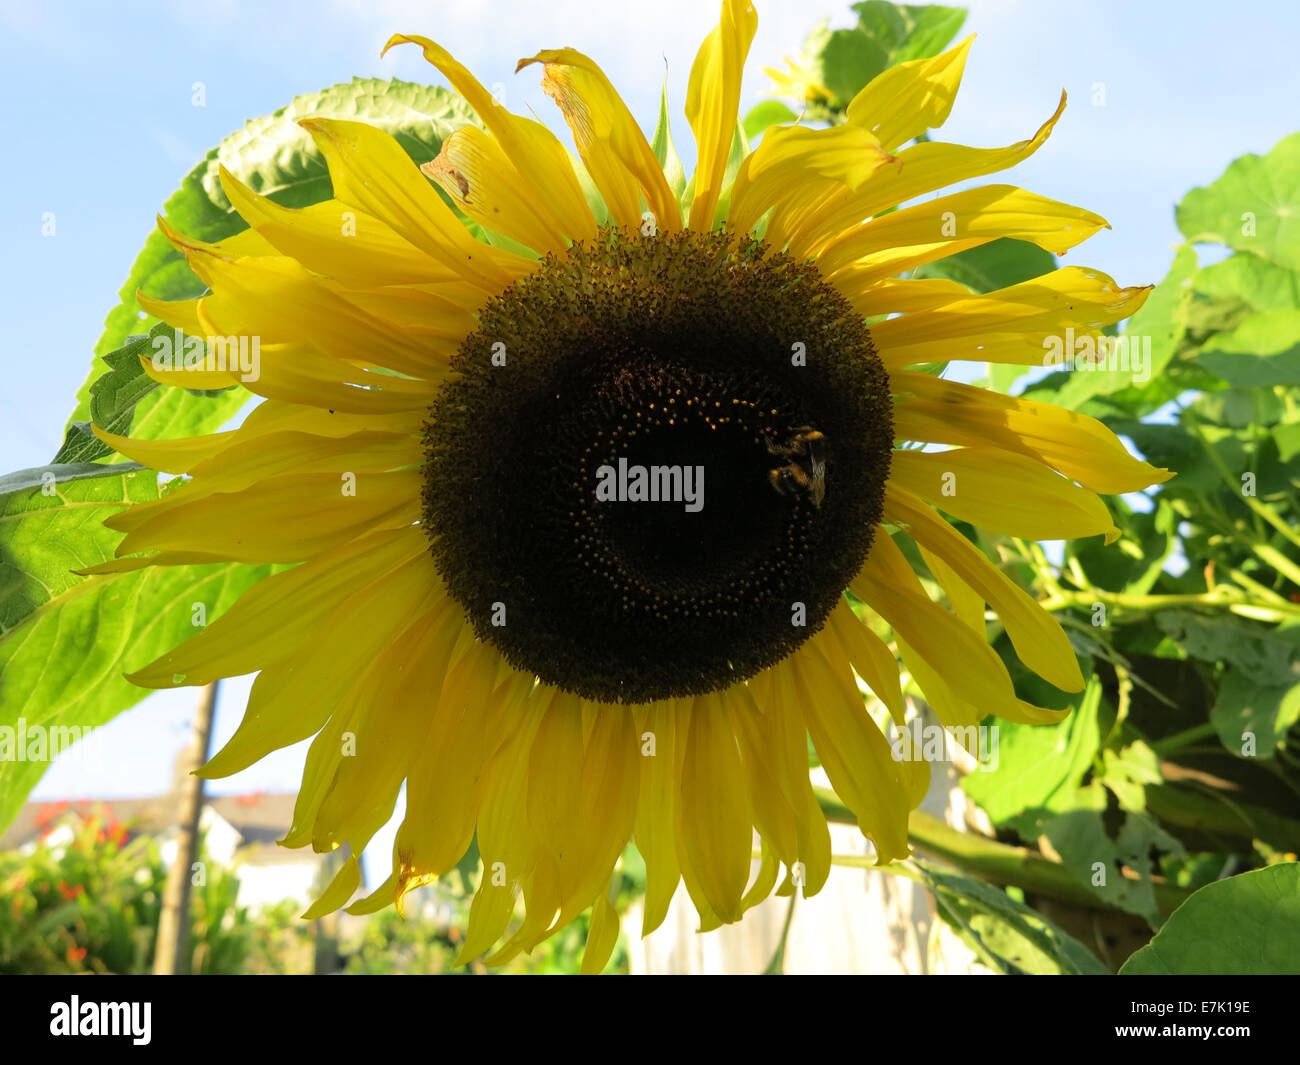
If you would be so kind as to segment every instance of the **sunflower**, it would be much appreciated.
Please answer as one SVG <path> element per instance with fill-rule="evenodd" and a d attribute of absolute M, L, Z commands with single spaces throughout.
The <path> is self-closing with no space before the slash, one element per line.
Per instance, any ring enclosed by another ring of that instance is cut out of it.
<path fill-rule="evenodd" d="M 1021 700 L 984 630 L 990 606 L 1026 667 L 1065 692 L 1083 688 L 1078 662 L 1059 624 L 941 515 L 1028 540 L 1118 535 L 1099 493 L 1133 492 L 1163 478 L 1094 419 L 940 378 L 915 367 L 952 360 L 1041 365 L 1046 337 L 1092 335 L 1135 312 L 1148 293 L 1075 266 L 981 296 L 955 282 L 901 277 L 924 263 L 1006 236 L 1061 254 L 1107 224 L 1095 214 L 1001 184 L 898 206 L 1025 159 L 1047 139 L 1061 108 L 1028 140 L 994 150 L 914 139 L 947 119 L 970 43 L 886 71 L 860 91 L 837 128 L 774 127 L 731 169 L 742 69 L 758 20 L 749 2 L 729 0 L 691 67 L 686 108 L 699 159 L 690 187 L 678 189 L 599 66 L 568 47 L 532 56 L 573 135 L 580 163 L 542 123 L 510 113 L 438 43 L 404 35 L 471 105 L 483 124 L 452 133 L 434 161 L 418 169 L 392 137 L 359 121 L 303 120 L 328 164 L 334 199 L 288 210 L 222 172 L 223 189 L 250 229 L 214 245 L 162 228 L 210 291 L 198 300 L 140 305 L 185 334 L 260 339 L 260 373 L 247 381 L 209 355 L 199 369 L 145 367 L 161 383 L 190 388 L 246 387 L 264 399 L 236 430 L 169 442 L 99 435 L 127 457 L 178 477 L 160 500 L 131 507 L 108 521 L 125 535 L 110 569 L 231 561 L 292 564 L 257 584 L 205 630 L 129 678 L 157 689 L 258 672 L 241 726 L 202 774 L 231 775 L 276 749 L 313 736 L 287 846 L 351 852 L 307 917 L 344 907 L 359 888 L 359 857 L 407 787 L 391 877 L 349 911 L 371 913 L 453 869 L 475 839 L 484 864 L 461 956 L 503 963 L 590 910 L 586 970 L 602 969 L 618 936 L 610 876 L 630 839 L 646 860 L 645 933 L 658 926 L 682 880 L 707 931 L 775 893 L 817 893 L 831 869 L 830 833 L 809 781 L 807 740 L 882 863 L 908 856 L 908 815 L 928 789 L 928 765 L 894 757 L 888 735 L 905 718 L 899 659 L 946 727 L 967 727 L 989 716 L 1035 724 L 1062 716 Z"/>

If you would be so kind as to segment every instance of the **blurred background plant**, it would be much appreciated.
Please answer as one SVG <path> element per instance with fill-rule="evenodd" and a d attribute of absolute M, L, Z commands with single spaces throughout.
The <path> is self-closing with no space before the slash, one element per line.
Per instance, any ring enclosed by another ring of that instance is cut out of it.
<path fill-rule="evenodd" d="M 90 816 L 70 815 L 59 822 L 71 831 L 50 833 L 31 849 L 0 854 L 0 973 L 151 973 L 166 870 L 157 840 L 151 835 L 132 836 L 130 824 L 117 821 L 105 804 Z M 254 913 L 236 904 L 239 883 L 236 871 L 211 862 L 204 853 L 202 881 L 193 887 L 187 949 L 193 974 L 257 972 L 311 971 L 311 934 L 290 902 Z"/>

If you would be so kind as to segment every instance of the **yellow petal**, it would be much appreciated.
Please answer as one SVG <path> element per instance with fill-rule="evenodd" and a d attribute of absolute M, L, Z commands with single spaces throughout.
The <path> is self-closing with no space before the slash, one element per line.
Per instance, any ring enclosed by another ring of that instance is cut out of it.
<path fill-rule="evenodd" d="M 531 188 L 555 227 L 574 241 L 592 238 L 596 232 L 596 225 L 566 151 L 556 137 L 542 123 L 511 114 L 460 64 L 442 47 L 424 36 L 399 34 L 392 37 L 385 46 L 384 52 L 398 43 L 413 43 L 422 48 L 425 59 L 439 70 L 475 111 Z"/>
<path fill-rule="evenodd" d="M 426 555 L 394 570 L 340 600 L 317 631 L 315 640 L 294 656 L 262 670 L 254 684 L 242 723 L 228 742 L 199 772 L 205 778 L 225 777 L 247 767 L 272 751 L 299 741 L 318 731 L 337 707 L 347 699 L 373 659 L 430 609 L 440 593 L 431 558 Z"/>
<path fill-rule="evenodd" d="M 416 687 L 411 680 L 427 666 L 421 655 L 428 650 L 455 606 L 446 598 L 419 619 L 372 662 L 362 681 L 311 743 L 290 830 L 281 844 L 290 848 L 310 843 L 319 854 L 349 843 L 352 853 L 360 853 L 378 828 L 389 821 L 415 745 L 423 735 L 429 697 L 427 685 Z"/>
<path fill-rule="evenodd" d="M 973 34 L 953 48 L 934 57 L 900 63 L 881 73 L 859 92 L 847 106 L 847 122 L 872 130 L 886 150 L 891 150 L 927 130 L 940 126 L 946 121 L 959 87 L 969 49 L 974 39 Z"/>
<path fill-rule="evenodd" d="M 916 344 L 931 344 L 977 333 L 1013 330 L 1024 333 L 1061 332 L 1069 328 L 1099 329 L 1128 317 L 1143 305 L 1151 286 L 1123 288 L 1103 272 L 1078 267 L 1065 267 L 1029 281 L 981 295 L 975 295 L 924 311 L 873 325 L 872 336 L 888 368 L 916 363 L 922 361 L 909 349 Z"/>
<path fill-rule="evenodd" d="M 1034 541 L 1079 538 L 1102 534 L 1109 545 L 1119 534 L 1104 502 L 1096 495 L 1051 472 L 1041 462 L 1020 454 L 991 447 L 972 447 L 931 453 L 910 449 L 894 452 L 890 473 L 890 482 L 926 500 L 954 517 L 990 531 Z"/>
<path fill-rule="evenodd" d="M 614 220 L 620 225 L 634 228 L 641 224 L 639 192 L 654 216 L 657 228 L 669 233 L 681 230 L 681 210 L 662 169 L 636 121 L 599 66 L 587 56 L 571 48 L 540 51 L 534 58 L 520 60 L 517 70 L 536 62 L 544 62 L 543 88 L 560 106 L 582 157 Z"/>
<path fill-rule="evenodd" d="M 898 546 L 887 535 L 874 538 L 866 564 L 850 586 L 854 594 L 882 616 L 894 629 L 902 650 L 906 643 L 933 669 L 962 677 L 963 702 L 979 709 L 979 717 L 990 713 L 1015 721 L 1037 711 L 1048 721 L 1063 715 L 1030 706 L 1017 698 L 1005 664 L 982 635 L 977 633 L 948 611 L 929 600 Z"/>
<path fill-rule="evenodd" d="M 619 923 L 617 911 L 605 894 L 601 894 L 597 899 L 594 905 L 585 949 L 580 971 L 580 975 L 599 975 L 607 964 L 617 942 L 619 934 Z"/>
<path fill-rule="evenodd" d="M 809 176 L 830 179 L 854 191 L 891 158 L 868 131 L 856 126 L 842 126 L 821 130 L 797 126 L 768 129 L 757 148 L 745 158 L 736 176 L 728 214 L 728 225 L 738 233 L 747 233 L 770 207 L 787 199 L 799 200 L 806 196 L 805 184 Z"/>
<path fill-rule="evenodd" d="M 815 895 L 825 883 L 830 871 L 831 846 L 828 826 L 814 794 L 809 776 L 806 725 L 798 704 L 791 700 L 773 697 L 772 673 L 782 667 L 778 666 L 750 682 L 749 695 L 762 712 L 762 729 L 768 736 L 774 780 L 794 814 L 796 834 L 796 859 L 803 864 L 803 895 Z M 727 700 L 744 699 L 744 689 L 733 689 L 726 694 Z M 756 896 L 754 902 L 762 900 Z"/>
<path fill-rule="evenodd" d="M 962 445 L 987 446 L 1027 454 L 1090 490 L 1106 494 L 1129 493 L 1166 480 L 1174 474 L 1151 466 L 1131 456 L 1115 434 L 1095 419 L 1051 405 L 1008 396 L 919 373 L 899 372 L 891 373 L 891 388 L 898 398 L 894 408 L 894 426 L 897 439 Z"/>
<path fill-rule="evenodd" d="M 1004 626 L 1018 656 L 1027 667 L 1063 691 L 1081 691 L 1084 683 L 1073 648 L 1056 619 L 998 569 L 968 540 L 937 515 L 921 500 L 891 483 L 886 489 L 885 512 L 887 520 L 905 529 L 914 540 L 946 562 L 959 578 L 991 605 Z"/>
<path fill-rule="evenodd" d="M 264 578 L 242 595 L 229 609 L 188 640 L 126 678 L 133 683 L 152 688 L 205 684 L 222 677 L 243 675 L 283 660 L 303 649 L 339 599 L 428 551 L 423 531 L 413 528 L 371 534 L 318 555 L 298 567 Z"/>
<path fill-rule="evenodd" d="M 204 331 L 197 314 L 198 299 L 171 301 L 153 299 L 137 289 L 136 298 L 143 310 L 188 335 L 201 335 Z"/>
<path fill-rule="evenodd" d="M 233 443 L 237 435 L 233 432 L 223 432 L 176 440 L 152 441 L 118 435 L 91 425 L 95 436 L 128 458 L 159 471 L 177 474 L 186 473 L 194 465 L 218 454 Z"/>
<path fill-rule="evenodd" d="M 255 193 L 221 166 L 220 177 L 222 187 L 235 210 L 281 254 L 294 258 L 313 273 L 354 284 L 377 285 L 454 280 L 460 276 L 443 260 L 431 257 L 377 218 L 351 204 L 333 199 L 296 209 L 286 208 L 263 196 Z"/>
<path fill-rule="evenodd" d="M 767 724 L 753 699 L 742 686 L 734 695 L 730 690 L 720 694 L 728 715 L 730 724 L 741 750 L 743 769 L 747 783 L 754 825 L 781 861 L 792 865 L 798 858 L 798 846 L 794 811 L 781 789 L 775 786 L 779 754 L 774 748 Z"/>
<path fill-rule="evenodd" d="M 888 709 L 892 718 L 901 725 L 904 721 L 905 711 L 897 662 L 894 655 L 880 638 L 854 616 L 845 599 L 841 598 L 828 620 L 828 630 L 858 674 Z M 878 530 L 875 535 L 882 536 L 887 534 Z"/>
<path fill-rule="evenodd" d="M 1001 238 L 1021 239 L 1060 255 L 1109 225 L 1094 213 L 1007 185 L 991 185 L 967 190 L 886 214 L 852 229 L 827 244 L 817 255 L 818 268 L 835 282 L 837 272 L 849 267 L 843 284 L 861 286 L 935 260 Z"/>
<path fill-rule="evenodd" d="M 697 55 L 690 73 L 685 112 L 696 139 L 697 150 L 694 195 L 689 215 L 689 228 L 705 231 L 712 229 L 736 125 L 744 63 L 757 26 L 757 14 L 749 0 L 723 0 L 720 24 L 706 38 Z"/>
<path fill-rule="evenodd" d="M 526 814 L 527 768 L 532 741 L 547 709 L 559 694 L 552 688 L 540 686 L 525 702 L 515 727 L 489 763 L 484 775 L 482 806 L 478 822 L 478 842 L 483 864 L 483 875 L 473 900 L 466 938 L 455 964 L 462 964 L 486 951 L 504 933 L 514 910 L 517 893 L 531 874 L 537 858 Z"/>
<path fill-rule="evenodd" d="M 791 251 L 797 258 L 812 256 L 829 241 L 837 237 L 847 229 L 890 208 L 945 187 L 1012 167 L 1035 153 L 1050 135 L 1065 106 L 1066 97 L 1063 91 L 1057 110 L 1031 138 L 1003 148 L 981 149 L 941 142 L 925 142 L 914 145 L 897 153 L 894 165 L 877 170 L 857 192 L 835 189 L 818 203 L 806 202 L 788 221 Z"/>
<path fill-rule="evenodd" d="M 741 903 L 749 878 L 752 848 L 753 822 L 739 749 L 725 710 L 716 695 L 698 696 L 690 713 L 682 769 L 678 831 L 679 859 L 692 900 L 702 901 L 723 923 L 740 919 Z"/>
<path fill-rule="evenodd" d="M 818 634 L 789 660 L 788 679 L 779 668 L 776 675 L 797 694 L 817 753 L 834 788 L 857 817 L 860 829 L 873 840 L 880 863 L 907 856 L 910 852 L 907 840 L 908 793 L 899 764 L 893 757 L 888 743 L 867 710 L 846 662 L 833 645 L 828 645 Z"/>
<path fill-rule="evenodd" d="M 639 714 L 640 732 L 638 739 L 641 754 L 640 787 L 634 830 L 636 846 L 646 865 L 646 886 L 642 934 L 647 935 L 663 922 L 680 879 L 680 870 L 676 856 L 675 817 L 679 778 L 676 769 L 677 739 L 674 708 L 671 701 L 660 701 L 645 707 Z"/>
<path fill-rule="evenodd" d="M 423 173 L 438 184 L 457 207 L 473 221 L 543 254 L 566 250 L 568 242 L 496 140 L 478 127 L 468 126 L 455 131 L 445 140 L 437 157 L 421 167 Z"/>
<path fill-rule="evenodd" d="M 295 261 L 286 257 L 232 259 L 220 253 L 215 246 L 183 236 L 160 222 L 168 239 L 184 253 L 189 264 L 214 293 L 200 301 L 198 313 L 206 334 L 258 337 L 261 346 L 310 339 L 340 357 L 364 361 L 416 376 L 441 375 L 447 358 L 432 356 L 429 343 L 366 313 L 323 285 Z M 463 337 L 466 320 L 459 307 L 449 314 L 444 335 L 456 341 Z"/>
<path fill-rule="evenodd" d="M 532 263 L 523 257 L 490 246 L 474 238 L 419 171 L 394 138 L 383 131 L 363 123 L 334 119 L 314 118 L 301 121 L 326 159 L 336 199 L 355 205 L 380 220 L 457 275 L 473 281 L 493 295 L 534 268 Z"/>
<path fill-rule="evenodd" d="M 301 916 L 301 920 L 310 921 L 334 912 L 345 905 L 359 886 L 360 880 L 360 865 L 356 855 L 349 857 L 338 871 L 325 891 Z"/>
<path fill-rule="evenodd" d="M 340 476 L 332 473 L 286 474 L 269 478 L 241 492 L 182 502 L 146 521 L 126 535 L 117 550 L 122 556 L 150 549 L 212 551 L 236 562 L 292 562 L 305 560 L 331 546 L 341 544 L 371 529 L 404 527 L 419 519 L 423 479 L 418 469 L 391 472 L 364 474 L 356 479 L 356 495 L 344 495 Z M 311 524 L 304 526 L 301 515 L 312 514 Z"/>
<path fill-rule="evenodd" d="M 426 692 L 422 726 L 413 740 L 415 746 L 407 786 L 407 814 L 396 836 L 405 867 L 423 876 L 445 874 L 461 859 L 470 842 L 483 793 L 484 765 L 497 749 L 499 737 L 488 726 L 484 709 L 498 702 L 507 713 L 516 712 L 526 692 L 515 685 L 500 690 L 494 699 L 498 654 L 493 647 L 477 642 L 461 616 L 451 616 L 426 653 L 433 666 L 428 675 L 433 687 Z"/>

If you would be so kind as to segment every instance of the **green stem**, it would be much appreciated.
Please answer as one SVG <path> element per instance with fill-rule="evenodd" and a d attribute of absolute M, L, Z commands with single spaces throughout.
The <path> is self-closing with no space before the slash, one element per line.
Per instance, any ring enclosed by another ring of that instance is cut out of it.
<path fill-rule="evenodd" d="M 1198 740 L 1217 735 L 1217 730 L 1211 722 L 1204 722 L 1168 736 L 1152 744 L 1152 748 L 1157 755 L 1163 758 L 1170 753 Z"/>
<path fill-rule="evenodd" d="M 1090 909 L 1108 910 L 1112 908 L 1062 865 L 1024 848 L 1010 846 L 976 834 L 957 831 L 930 815 L 918 810 L 909 816 L 909 840 L 918 849 L 949 862 L 964 872 L 1003 886 L 1013 885 L 1034 893 L 1046 895 Z M 813 788 L 828 822 L 856 824 L 858 820 L 829 789 Z M 1152 881 L 1158 907 L 1167 915 L 1191 893 L 1170 884 Z M 874 858 L 863 858 L 863 864 L 875 868 Z"/>
<path fill-rule="evenodd" d="M 1300 586 L 1300 566 L 1293 562 L 1279 551 L 1267 543 L 1260 543 L 1253 546 L 1254 553 L 1262 560 L 1272 565 L 1274 569 L 1283 574 L 1295 584 Z"/>

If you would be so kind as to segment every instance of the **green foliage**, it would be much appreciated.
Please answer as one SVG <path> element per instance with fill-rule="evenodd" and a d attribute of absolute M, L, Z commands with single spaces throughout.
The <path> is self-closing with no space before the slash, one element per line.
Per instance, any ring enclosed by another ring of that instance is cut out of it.
<path fill-rule="evenodd" d="M 460 97 L 444 88 L 370 78 L 356 78 L 315 93 L 301 95 L 275 113 L 251 120 L 216 147 L 183 180 L 179 189 L 167 201 L 162 212 L 169 223 L 191 238 L 209 242 L 223 240 L 247 228 L 220 188 L 219 169 L 222 165 L 249 187 L 286 207 L 303 207 L 329 198 L 331 191 L 326 165 L 307 132 L 296 124 L 307 117 L 359 118 L 392 134 L 417 164 L 432 160 L 452 130 L 475 121 L 472 112 Z M 138 290 L 158 300 L 187 300 L 203 295 L 206 288 L 160 231 L 150 232 L 120 291 L 118 304 L 108 313 L 104 331 L 94 349 L 98 357 L 120 352 L 131 334 L 147 332 L 157 321 L 144 315 L 135 297 Z M 232 417 L 249 396 L 242 388 L 211 396 L 173 388 L 149 392 L 123 409 L 133 412 L 136 435 L 155 440 L 213 432 Z M 97 360 L 79 392 L 70 423 L 85 422 L 94 414 L 92 388 L 102 375 Z"/>
<path fill-rule="evenodd" d="M 1234 876 L 1202 887 L 1176 911 L 1152 942 L 1135 953 L 1121 969 L 1121 975 L 1300 975 L 1300 863 L 1288 862 Z"/>
<path fill-rule="evenodd" d="M 219 430 L 249 398 L 243 387 L 212 393 L 160 387 L 142 371 L 139 359 L 169 327 L 143 315 L 135 298 L 138 290 L 158 299 L 183 300 L 203 295 L 204 286 L 159 231 L 153 231 L 137 257 L 95 348 L 97 354 L 53 465 L 0 478 L 0 726 L 14 726 L 20 718 L 46 726 L 98 727 L 148 694 L 121 678 L 194 633 L 190 620 L 196 602 L 213 618 L 272 568 L 232 564 L 174 567 L 81 579 L 72 572 L 109 560 L 120 536 L 103 528 L 102 521 L 126 504 L 158 498 L 157 478 L 133 463 L 98 464 L 113 453 L 91 433 L 91 423 L 118 434 L 165 440 Z M 302 207 L 328 198 L 331 192 L 325 161 L 297 120 L 307 117 L 361 118 L 390 132 L 418 164 L 433 159 L 449 132 L 474 120 L 468 105 L 449 90 L 395 81 L 358 79 L 298 98 L 272 115 L 252 120 L 206 155 L 163 208 L 170 223 L 191 237 L 212 243 L 247 228 L 221 190 L 218 170 L 222 164 L 247 185 L 285 206 Z M 38 760 L 17 762 L 0 775 L 0 825 L 7 825 L 49 762 Z"/>
<path fill-rule="evenodd" d="M 900 5 L 876 0 L 851 5 L 858 24 L 848 29 L 830 30 L 825 20 L 808 35 L 799 54 L 789 62 L 802 89 L 797 98 L 805 121 L 836 124 L 844 121 L 845 108 L 857 93 L 879 74 L 898 63 L 935 56 L 952 41 L 965 21 L 966 9 L 953 7 Z"/>
<path fill-rule="evenodd" d="M 273 571 L 274 566 L 219 563 L 190 567 L 157 567 L 84 579 L 72 572 L 110 560 L 119 536 L 101 523 L 127 504 L 159 498 L 156 474 L 134 465 L 87 464 L 23 471 L 1 481 L 0 517 L 0 726 L 94 729 L 141 700 L 148 692 L 127 682 L 121 674 L 138 668 L 195 633 L 193 604 L 202 603 L 210 618 L 227 608 L 251 584 Z M 45 756 L 8 763 L 0 778 L 0 825 L 7 825 L 50 762 Z"/>
<path fill-rule="evenodd" d="M 1289 270 L 1300 269 L 1300 132 L 1281 140 L 1267 156 L 1248 154 L 1234 161 L 1214 184 L 1190 191 L 1177 208 L 1178 227 L 1186 238 L 1193 243 L 1216 243 L 1259 256 Z"/>
<path fill-rule="evenodd" d="M 1131 338 L 1150 337 L 1149 379 L 1125 370 L 1056 373 L 1028 385 L 1027 394 L 1099 417 L 1150 461 L 1177 474 L 1172 480 L 1109 504 L 1122 536 L 1114 545 L 1070 541 L 1054 559 L 1039 546 L 979 533 L 980 543 L 1058 616 L 1080 652 L 1092 662 L 1089 686 L 1066 721 L 1046 728 L 1000 723 L 1001 761 L 996 771 L 971 774 L 962 783 L 1007 840 L 1035 847 L 1058 862 L 1104 906 L 1140 915 L 1161 932 L 1124 967 L 1124 972 L 1294 971 L 1296 951 L 1273 953 L 1270 930 L 1288 911 L 1275 900 L 1293 885 L 1293 864 L 1257 869 L 1295 856 L 1300 841 L 1300 585 L 1300 466 L 1300 374 L 1300 287 L 1286 190 L 1295 188 L 1300 137 L 1291 137 L 1266 156 L 1238 160 L 1219 181 L 1187 194 L 1177 213 L 1189 243 L 1178 249 L 1167 276 L 1123 330 Z M 1231 258 L 1202 267 L 1194 245 L 1209 240 L 1239 249 Z M 1024 697 L 1041 700 L 1041 683 L 1004 653 Z M 1256 235 L 1241 232 L 1245 210 L 1255 213 Z M 1186 888 L 1202 888 L 1174 912 Z"/>
<path fill-rule="evenodd" d="M 1077 975 L 1100 974 L 1106 971 L 1099 961 L 1080 943 L 1039 912 L 1012 898 L 1006 891 L 980 880 L 918 860 L 915 865 L 934 897 L 939 916 L 976 954 L 984 964 L 1002 974 L 1019 975 Z"/>

